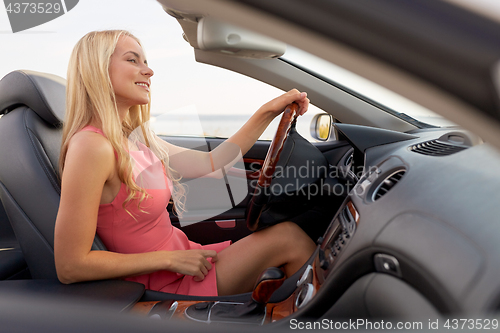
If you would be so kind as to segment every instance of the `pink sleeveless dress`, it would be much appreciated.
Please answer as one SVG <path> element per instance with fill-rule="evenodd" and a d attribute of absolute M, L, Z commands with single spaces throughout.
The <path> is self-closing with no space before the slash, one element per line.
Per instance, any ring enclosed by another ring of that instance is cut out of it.
<path fill-rule="evenodd" d="M 172 225 L 166 208 L 171 196 L 171 182 L 167 177 L 162 164 L 154 154 L 144 145 L 139 144 L 139 151 L 129 151 L 134 165 L 134 175 L 136 183 L 147 191 L 150 196 L 142 201 L 140 208 L 137 207 L 138 200 L 133 199 L 126 206 L 128 212 L 123 208 L 123 204 L 128 195 L 126 185 L 122 183 L 119 192 L 112 202 L 107 204 L 101 204 L 98 212 L 97 233 L 109 251 L 127 254 L 132 253 L 140 253 L 164 250 L 168 251 L 196 249 L 207 249 L 219 252 L 230 245 L 230 241 L 215 244 L 203 245 L 190 241 L 182 231 Z M 194 281 L 193 277 L 169 271 L 159 271 L 148 274 L 124 278 L 126 280 L 142 283 L 148 289 L 177 294 L 205 296 L 217 296 L 216 271 L 216 265 L 214 264 L 205 279 L 198 282 Z M 104 135 L 100 129 L 88 125 L 81 131 L 91 131 Z"/>

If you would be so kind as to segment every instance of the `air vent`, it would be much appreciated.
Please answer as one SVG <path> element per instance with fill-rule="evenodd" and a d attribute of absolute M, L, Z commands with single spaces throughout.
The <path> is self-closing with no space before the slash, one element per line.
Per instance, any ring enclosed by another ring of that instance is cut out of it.
<path fill-rule="evenodd" d="M 432 156 L 445 156 L 453 154 L 462 151 L 468 147 L 459 146 L 440 142 L 437 140 L 433 140 L 414 145 L 409 147 L 409 150 L 425 155 Z"/>
<path fill-rule="evenodd" d="M 383 180 L 374 191 L 372 196 L 372 200 L 375 201 L 382 197 L 383 196 L 395 186 L 401 179 L 405 173 L 407 171 L 403 170 L 400 170 L 393 173 Z"/>

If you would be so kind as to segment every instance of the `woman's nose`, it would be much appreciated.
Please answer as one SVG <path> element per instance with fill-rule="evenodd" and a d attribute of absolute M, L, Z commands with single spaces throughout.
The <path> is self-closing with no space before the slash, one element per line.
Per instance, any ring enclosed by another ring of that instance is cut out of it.
<path fill-rule="evenodd" d="M 147 76 L 151 76 L 150 77 L 154 75 L 154 71 L 146 65 L 143 66 L 142 74 Z"/>

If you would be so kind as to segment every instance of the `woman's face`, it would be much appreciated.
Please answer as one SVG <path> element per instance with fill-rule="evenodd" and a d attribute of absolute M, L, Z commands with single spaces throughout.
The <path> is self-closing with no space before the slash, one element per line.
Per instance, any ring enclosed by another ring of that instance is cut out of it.
<path fill-rule="evenodd" d="M 118 110 L 126 110 L 135 105 L 142 105 L 149 103 L 149 89 L 151 81 L 151 77 L 154 73 L 148 66 L 142 48 L 135 39 L 128 36 L 122 36 L 119 40 L 110 60 L 109 73 L 113 89 L 115 94 Z"/>

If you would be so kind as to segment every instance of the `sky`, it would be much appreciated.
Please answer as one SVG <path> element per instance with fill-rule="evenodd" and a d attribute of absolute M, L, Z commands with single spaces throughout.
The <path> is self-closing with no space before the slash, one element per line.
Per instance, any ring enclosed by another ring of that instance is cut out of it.
<path fill-rule="evenodd" d="M 206 134 L 227 137 L 236 131 L 243 123 L 245 118 L 236 124 L 225 123 L 223 128 L 214 128 L 215 122 L 204 123 L 203 128 L 191 125 L 198 121 L 198 115 L 229 114 L 251 115 L 263 104 L 283 93 L 283 91 L 263 83 L 236 73 L 204 64 L 200 64 L 195 61 L 193 48 L 182 38 L 182 30 L 176 19 L 164 12 L 160 4 L 154 0 L 81 0 L 74 8 L 65 14 L 45 24 L 17 33 L 12 32 L 5 7 L 0 4 L 0 43 L 2 50 L 0 54 L 0 78 L 15 70 L 24 69 L 50 73 L 66 78 L 67 65 L 73 47 L 82 36 L 91 31 L 110 29 L 124 29 L 130 31 L 141 40 L 149 65 L 155 73 L 152 79 L 152 114 L 158 115 L 151 121 L 157 121 L 156 132 L 161 134 L 160 126 L 166 127 L 167 134 L 200 135 Z M 318 109 L 311 108 L 301 125 L 303 135 L 308 135 L 310 119 L 314 113 L 323 112 Z M 277 119 L 260 139 L 271 139 L 278 124 Z M 180 122 L 179 118 L 170 118 L 181 114 L 185 115 L 184 123 L 172 125 L 173 121 Z"/>
<path fill-rule="evenodd" d="M 169 43 L 181 44 L 182 39 L 171 37 L 180 36 L 181 30 L 177 23 L 161 10 L 161 6 L 154 0 L 133 1 L 127 0 L 108 0 L 104 1 L 92 0 L 80 0 L 76 7 L 64 15 L 42 25 L 20 32 L 12 34 L 7 15 L 3 6 L 0 11 L 0 40 L 4 50 L 9 49 L 9 53 L 3 52 L 0 67 L 0 76 L 12 70 L 28 66 L 34 70 L 50 72 L 65 77 L 66 68 L 71 50 L 81 36 L 90 31 L 115 28 L 128 29 L 139 36 L 146 45 L 146 49 L 150 46 L 151 56 L 158 56 L 154 36 L 164 35 Z M 177 55 L 189 50 L 180 48 Z"/>
<path fill-rule="evenodd" d="M 264 103 L 280 94 L 280 90 L 271 87 L 263 90 L 259 88 L 263 84 L 256 81 L 231 72 L 195 62 L 193 49 L 182 37 L 182 31 L 177 21 L 163 11 L 160 4 L 154 0 L 80 0 L 75 7 L 64 15 L 42 25 L 18 33 L 12 34 L 5 7 L 0 6 L 0 43 L 2 50 L 0 57 L 0 78 L 13 70 L 26 69 L 50 73 L 65 77 L 70 54 L 73 47 L 80 38 L 91 30 L 122 29 L 129 30 L 141 40 L 150 66 L 154 71 L 152 90 L 152 98 L 153 110 L 158 113 L 176 110 L 188 106 L 191 100 L 197 107 L 200 114 L 233 113 L 237 107 L 243 113 L 251 113 Z M 245 106 L 241 105 L 242 91 L 254 91 L 258 89 L 259 93 L 254 95 Z"/>

